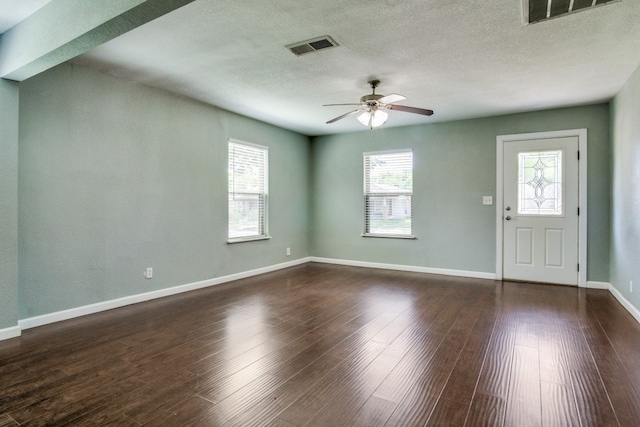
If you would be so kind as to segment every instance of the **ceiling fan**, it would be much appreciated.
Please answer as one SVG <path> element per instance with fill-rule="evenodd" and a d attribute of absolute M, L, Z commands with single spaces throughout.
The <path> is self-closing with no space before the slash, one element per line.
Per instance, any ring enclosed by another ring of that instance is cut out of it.
<path fill-rule="evenodd" d="M 384 96 L 374 93 L 380 82 L 379 80 L 372 80 L 368 82 L 372 89 L 372 94 L 361 96 L 360 103 L 354 104 L 326 104 L 323 106 L 341 106 L 348 105 L 357 106 L 356 109 L 326 122 L 328 124 L 333 123 L 346 117 L 356 114 L 361 113 L 358 119 L 362 124 L 372 129 L 380 126 L 385 123 L 388 117 L 388 113 L 383 110 L 394 110 L 424 115 L 429 116 L 433 114 L 432 110 L 393 104 L 407 98 L 402 95 L 396 94 L 392 94 Z"/>

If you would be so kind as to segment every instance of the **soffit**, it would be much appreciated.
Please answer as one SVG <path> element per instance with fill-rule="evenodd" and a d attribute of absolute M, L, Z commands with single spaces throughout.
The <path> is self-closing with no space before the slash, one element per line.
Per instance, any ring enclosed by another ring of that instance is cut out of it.
<path fill-rule="evenodd" d="M 540 23 L 525 25 L 521 0 L 461 0 L 435 1 L 369 0 L 337 1 L 279 0 L 265 1 L 198 0 L 126 33 L 72 60 L 76 63 L 147 85 L 153 86 L 308 135 L 330 134 L 364 129 L 354 115 L 329 126 L 324 122 L 348 111 L 349 107 L 321 107 L 325 104 L 355 102 L 370 91 L 366 82 L 375 77 L 382 81 L 377 94 L 400 93 L 408 98 L 400 104 L 436 110 L 434 116 L 428 117 L 391 111 L 386 126 L 428 123 L 610 101 L 640 64 L 640 2 L 625 0 Z M 284 46 L 326 35 L 331 36 L 340 46 L 296 57 Z"/>

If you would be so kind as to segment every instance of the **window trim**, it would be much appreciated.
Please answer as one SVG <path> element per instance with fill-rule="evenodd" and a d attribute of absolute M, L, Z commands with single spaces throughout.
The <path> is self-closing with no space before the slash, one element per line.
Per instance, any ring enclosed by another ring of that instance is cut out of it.
<path fill-rule="evenodd" d="M 229 194 L 231 193 L 228 188 L 227 195 L 227 239 L 226 243 L 229 244 L 272 239 L 269 233 L 269 147 L 232 138 L 229 138 L 227 145 L 227 167 L 229 167 L 230 144 L 244 145 L 245 146 L 262 150 L 266 153 L 265 161 L 264 180 L 264 193 L 260 193 L 264 198 L 264 205 L 262 234 L 258 234 L 249 236 L 229 237 L 230 226 L 229 207 Z M 227 188 L 229 185 L 229 177 L 227 177 Z"/>
<path fill-rule="evenodd" d="M 226 243 L 229 244 L 241 243 L 246 242 L 264 240 L 269 240 L 272 238 L 269 234 L 265 236 L 255 236 L 241 237 L 230 239 L 227 240 Z"/>
<path fill-rule="evenodd" d="M 416 240 L 417 238 L 414 234 L 409 235 L 393 234 L 388 234 L 364 233 L 360 235 L 363 237 L 374 238 L 386 238 L 399 239 Z"/>
<path fill-rule="evenodd" d="M 409 195 L 411 198 L 411 226 L 409 234 L 375 233 L 367 232 L 367 211 L 367 197 L 371 197 L 372 193 L 366 193 L 367 185 L 367 175 L 366 160 L 367 156 L 406 153 L 411 153 L 411 173 L 413 178 L 413 148 L 405 148 L 407 149 L 384 150 L 380 151 L 364 152 L 363 155 L 363 209 L 364 231 L 361 235 L 362 237 L 385 238 L 398 239 L 413 240 L 418 238 L 413 233 L 413 194 L 414 194 L 412 181 L 411 193 Z M 392 196 L 394 197 L 407 194 L 385 193 L 387 194 L 381 193 L 375 196 Z"/>

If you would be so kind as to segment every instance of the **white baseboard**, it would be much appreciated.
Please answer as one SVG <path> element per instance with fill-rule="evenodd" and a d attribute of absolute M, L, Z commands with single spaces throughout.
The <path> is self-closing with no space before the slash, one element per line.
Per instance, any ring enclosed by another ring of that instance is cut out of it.
<path fill-rule="evenodd" d="M 630 314 L 635 318 L 638 323 L 640 323 L 640 311 L 623 296 L 616 288 L 611 285 L 610 284 L 608 289 L 611 293 Z"/>
<path fill-rule="evenodd" d="M 496 274 L 492 273 L 434 268 L 337 259 L 318 257 L 307 257 L 288 262 L 202 281 L 177 286 L 88 305 L 34 317 L 19 320 L 17 326 L 4 329 L 0 329 L 0 341 L 21 336 L 21 330 L 28 329 L 103 311 L 164 297 L 212 286 L 311 262 L 404 271 L 483 279 L 496 280 Z M 640 311 L 635 307 L 616 289 L 610 283 L 591 281 L 587 281 L 587 288 L 609 290 L 614 296 L 640 324 Z"/>
<path fill-rule="evenodd" d="M 359 261 L 336 259 L 317 257 L 311 257 L 309 261 L 313 262 L 333 264 L 371 268 L 416 272 L 443 275 L 496 280 L 496 274 L 483 272 L 456 270 L 435 268 L 415 266 L 406 265 L 390 264 Z"/>
<path fill-rule="evenodd" d="M 0 341 L 18 337 L 21 335 L 21 329 L 18 325 L 13 327 L 2 329 L 0 329 Z"/>
<path fill-rule="evenodd" d="M 18 331 L 45 325 L 82 316 L 125 306 L 155 299 L 204 288 L 286 268 L 310 262 L 310 258 L 306 257 L 288 262 L 252 270 L 211 279 L 177 286 L 129 296 L 47 314 L 24 319 L 18 321 Z"/>
<path fill-rule="evenodd" d="M 610 286 L 611 286 L 608 282 L 588 281 L 587 280 L 586 288 L 592 289 L 596 289 L 609 290 Z"/>

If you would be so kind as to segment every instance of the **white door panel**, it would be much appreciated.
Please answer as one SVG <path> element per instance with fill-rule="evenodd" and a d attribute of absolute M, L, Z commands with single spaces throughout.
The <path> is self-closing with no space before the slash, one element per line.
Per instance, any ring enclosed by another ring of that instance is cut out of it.
<path fill-rule="evenodd" d="M 579 193 L 578 140 L 577 136 L 523 141 L 505 141 L 503 153 L 503 243 L 503 278 L 508 279 L 576 285 L 578 284 L 578 199 Z"/>
<path fill-rule="evenodd" d="M 533 265 L 533 228 L 528 228 L 516 227 L 516 264 L 522 266 Z"/>
<path fill-rule="evenodd" d="M 545 244 L 545 267 L 553 267 L 564 268 L 564 253 L 565 249 L 564 240 L 564 230 L 560 229 L 546 229 Z"/>

